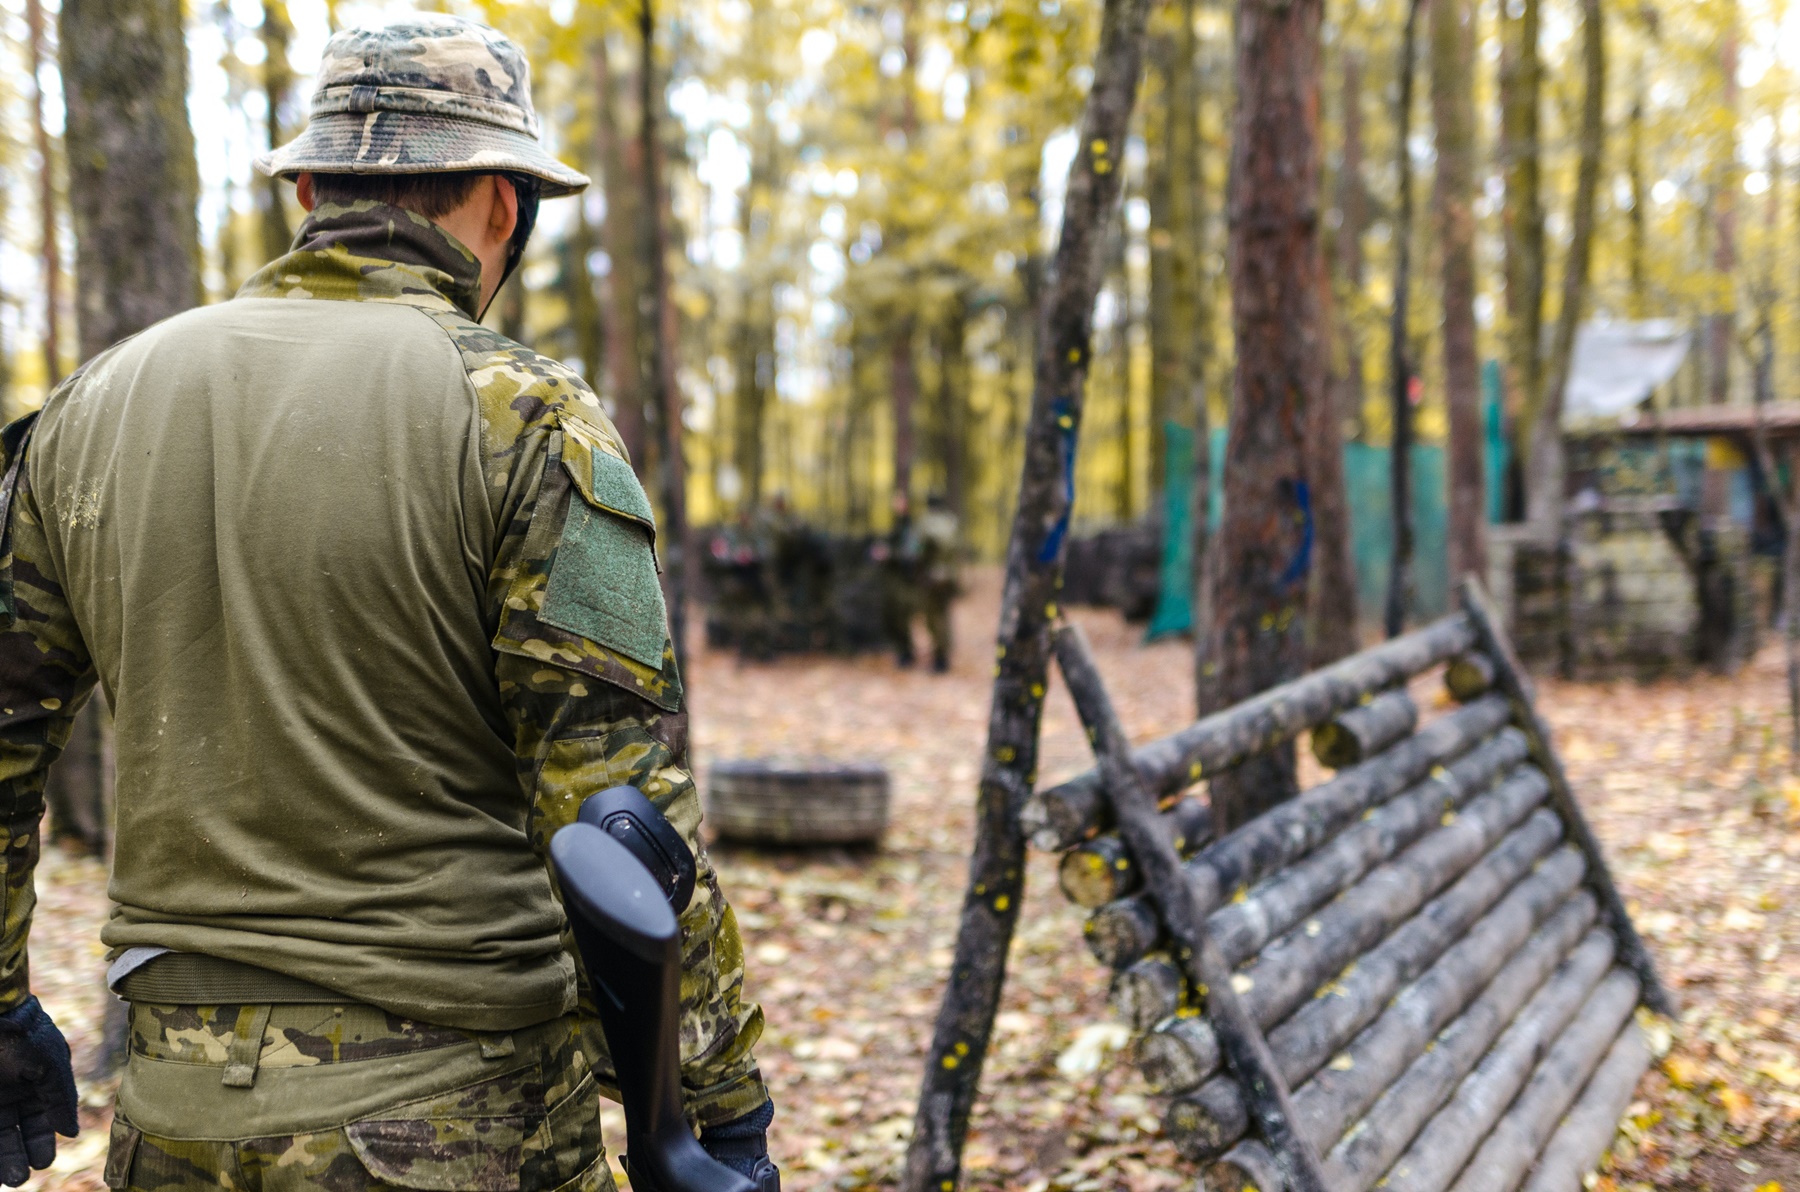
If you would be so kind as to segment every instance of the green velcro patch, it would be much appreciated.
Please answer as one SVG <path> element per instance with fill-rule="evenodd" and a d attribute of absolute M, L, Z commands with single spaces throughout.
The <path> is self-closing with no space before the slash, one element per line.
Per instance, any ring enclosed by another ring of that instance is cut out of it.
<path fill-rule="evenodd" d="M 666 611 L 648 526 L 617 513 L 581 498 L 573 500 L 552 565 L 539 619 L 545 623 L 579 635 L 648 667 L 661 668 L 667 630 Z M 625 477 L 647 514 L 649 506 L 627 464 L 596 451 L 595 479 L 604 474 L 600 459 L 612 460 L 625 469 Z"/>
<path fill-rule="evenodd" d="M 629 464 L 623 460 L 602 450 L 593 450 L 592 455 L 592 484 L 587 494 L 593 502 L 601 507 L 644 523 L 654 531 L 654 514 L 647 496 Z"/>

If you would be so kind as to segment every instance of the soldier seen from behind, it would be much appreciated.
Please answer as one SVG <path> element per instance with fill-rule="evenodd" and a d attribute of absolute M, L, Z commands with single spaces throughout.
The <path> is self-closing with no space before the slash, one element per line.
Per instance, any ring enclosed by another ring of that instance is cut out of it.
<path fill-rule="evenodd" d="M 0 808 L 7 832 L 0 973 L 0 1182 L 21 1184 L 77 1126 L 67 1046 L 28 990 L 26 955 L 44 776 L 97 681 L 117 720 L 117 823 L 108 980 L 130 1003 L 131 1047 L 114 1118 L 105 1181 L 111 1189 L 437 1188 L 610 1189 L 598 1104 L 614 1078 L 544 861 L 547 842 L 591 793 L 625 782 L 645 792 L 699 856 L 699 885 L 681 921 L 684 1104 L 705 1149 L 770 1192 L 779 1185 L 763 1141 L 774 1111 L 752 1055 L 763 1017 L 743 995 L 743 944 L 697 835 L 701 811 L 687 761 L 686 709 L 658 582 L 653 511 L 597 398 L 576 373 L 484 328 L 477 320 L 522 254 L 540 199 L 579 192 L 589 181 L 541 149 L 524 55 L 493 29 L 449 16 L 421 15 L 331 38 L 305 134 L 258 164 L 295 182 L 308 215 L 291 252 L 251 278 L 235 300 L 173 317 L 101 355 L 5 434 L 0 537 Z"/>

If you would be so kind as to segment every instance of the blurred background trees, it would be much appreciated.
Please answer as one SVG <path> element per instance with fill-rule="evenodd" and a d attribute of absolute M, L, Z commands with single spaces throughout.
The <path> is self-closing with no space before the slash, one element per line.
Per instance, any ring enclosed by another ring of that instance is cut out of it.
<path fill-rule="evenodd" d="M 781 496 L 797 515 L 830 530 L 877 533 L 890 523 L 893 492 L 945 495 L 975 556 L 999 559 L 1017 488 L 1034 350 L 1033 333 L 1097 38 L 1099 0 L 702 0 L 658 6 L 654 57 L 644 61 L 638 4 L 532 0 L 432 0 L 501 25 L 531 52 L 549 142 L 599 182 L 581 201 L 550 205 L 526 266 L 490 317 L 511 334 L 580 368 L 600 391 L 660 502 L 679 490 L 696 525 L 730 522 Z M 1398 141 L 1406 0 L 1340 0 L 1324 8 L 1307 81 L 1318 115 L 1315 170 L 1282 182 L 1316 219 L 1323 380 L 1293 412 L 1304 416 L 1312 539 L 1303 638 L 1314 662 L 1343 653 L 1390 589 L 1389 444 L 1410 415 L 1418 553 L 1400 572 L 1403 620 L 1443 606 L 1449 573 L 1484 569 L 1486 524 L 1534 512 L 1528 492 L 1550 493 L 1555 414 L 1580 319 L 1672 317 L 1696 347 L 1670 389 L 1674 402 L 1747 401 L 1758 376 L 1775 400 L 1800 386 L 1800 208 L 1779 187 L 1800 149 L 1793 79 L 1800 24 L 1778 0 L 1672 0 L 1621 7 L 1574 0 L 1431 0 L 1419 10 L 1412 131 Z M 145 0 L 97 6 L 77 0 L 0 0 L 0 28 L 18 67 L 1 81 L 0 382 L 7 410 L 31 409 L 83 356 L 143 321 L 118 315 L 121 288 L 152 286 L 165 312 L 179 293 L 217 302 L 287 242 L 299 220 L 290 189 L 253 175 L 251 157 L 301 128 L 313 64 L 332 27 L 414 7 L 403 0 Z M 1077 528 L 1166 517 L 1172 459 L 1200 542 L 1220 519 L 1231 468 L 1274 463 L 1226 453 L 1224 440 L 1246 381 L 1232 279 L 1231 143 L 1248 95 L 1223 0 L 1160 0 L 1150 18 L 1143 89 L 1120 160 L 1122 199 L 1111 214 L 1075 483 Z M 127 185 L 96 190 L 92 145 L 128 150 Z M 133 79 L 154 102 L 106 105 L 104 95 Z M 150 47 L 186 56 L 185 77 L 150 65 Z M 1404 219 L 1402 163 L 1412 173 L 1421 218 Z M 1394 291 L 1400 256 L 1412 260 L 1408 294 Z M 185 89 L 194 154 L 171 91 Z M 130 33 L 153 12 L 163 33 Z"/>

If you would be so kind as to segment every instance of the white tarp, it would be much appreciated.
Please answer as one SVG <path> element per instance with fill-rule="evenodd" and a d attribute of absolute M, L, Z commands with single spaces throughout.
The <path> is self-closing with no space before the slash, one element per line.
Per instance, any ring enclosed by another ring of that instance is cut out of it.
<path fill-rule="evenodd" d="M 1564 404 L 1564 425 L 1617 418 L 1633 410 L 1676 373 L 1686 356 L 1691 342 L 1687 329 L 1674 319 L 1652 319 L 1639 321 L 1611 320 L 1586 322 L 1578 329 Z"/>

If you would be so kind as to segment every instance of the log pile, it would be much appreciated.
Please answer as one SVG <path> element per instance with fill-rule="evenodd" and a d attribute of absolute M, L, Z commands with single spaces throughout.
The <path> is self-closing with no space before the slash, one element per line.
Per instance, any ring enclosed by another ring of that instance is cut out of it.
<path fill-rule="evenodd" d="M 1091 739 L 1114 749 L 1096 771 L 1033 796 L 1034 841 L 1064 850 L 1063 890 L 1092 913 L 1084 933 L 1090 952 L 1114 969 L 1112 1006 L 1138 1036 L 1133 1054 L 1152 1091 L 1168 1097 L 1163 1128 L 1185 1156 L 1206 1165 L 1206 1187 L 1274 1192 L 1360 1192 L 1377 1186 L 1419 1192 L 1574 1192 L 1603 1154 L 1651 1054 L 1633 1011 L 1671 1009 L 1532 703 L 1533 693 L 1479 590 L 1470 587 L 1463 612 L 1128 752 L 1079 647 L 1059 638 L 1058 655 Z M 1337 772 L 1298 797 L 1215 840 L 1193 782 L 1310 729 L 1315 755 Z M 1406 682 L 1440 663 L 1454 708 L 1423 723 Z M 1115 832 L 1110 795 L 1129 787 L 1140 811 L 1129 831 Z"/>

